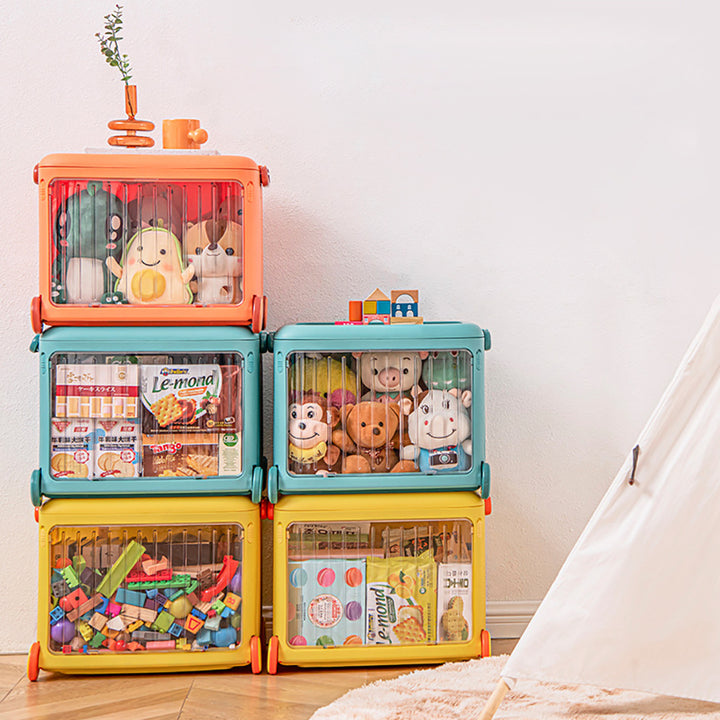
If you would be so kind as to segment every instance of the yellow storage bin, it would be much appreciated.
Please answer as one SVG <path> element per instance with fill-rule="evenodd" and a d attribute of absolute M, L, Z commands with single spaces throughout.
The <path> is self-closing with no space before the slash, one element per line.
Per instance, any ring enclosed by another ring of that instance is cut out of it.
<path fill-rule="evenodd" d="M 228 668 L 250 664 L 254 672 L 260 672 L 260 508 L 244 497 L 183 497 L 179 498 L 128 498 L 54 499 L 42 505 L 38 514 L 40 545 L 39 570 L 38 641 L 32 645 L 28 662 L 28 677 L 36 680 L 40 669 L 66 673 L 123 673 L 192 671 Z"/>
<path fill-rule="evenodd" d="M 268 646 L 267 670 L 273 675 L 279 665 L 320 666 L 381 665 L 443 662 L 490 655 L 490 638 L 485 626 L 484 521 L 489 504 L 472 492 L 441 493 L 285 496 L 270 510 L 274 524 L 274 560 L 273 633 Z"/>

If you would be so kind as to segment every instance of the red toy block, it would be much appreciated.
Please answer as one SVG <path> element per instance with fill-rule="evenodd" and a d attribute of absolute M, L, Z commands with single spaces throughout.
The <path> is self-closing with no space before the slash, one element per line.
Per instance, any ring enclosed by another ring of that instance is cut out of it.
<path fill-rule="evenodd" d="M 59 602 L 60 607 L 67 613 L 72 610 L 87 602 L 88 600 L 87 596 L 81 588 L 78 588 L 71 593 L 61 598 Z"/>
<path fill-rule="evenodd" d="M 240 563 L 228 554 L 223 557 L 223 566 L 218 576 L 216 584 L 202 592 L 201 599 L 203 602 L 207 602 L 224 590 L 234 575 Z"/>

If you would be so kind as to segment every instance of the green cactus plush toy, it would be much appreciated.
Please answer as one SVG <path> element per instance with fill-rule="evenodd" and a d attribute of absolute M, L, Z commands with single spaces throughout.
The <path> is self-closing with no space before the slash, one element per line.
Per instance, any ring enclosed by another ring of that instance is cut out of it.
<path fill-rule="evenodd" d="M 126 235 L 124 225 L 122 202 L 115 195 L 103 189 L 101 182 L 88 182 L 86 188 L 69 196 L 60 206 L 55 216 L 54 239 L 56 255 L 54 265 L 52 296 L 55 303 L 87 304 L 100 302 L 104 294 L 111 289 L 111 277 L 106 265 L 106 259 L 110 257 L 117 259 L 121 255 Z"/>

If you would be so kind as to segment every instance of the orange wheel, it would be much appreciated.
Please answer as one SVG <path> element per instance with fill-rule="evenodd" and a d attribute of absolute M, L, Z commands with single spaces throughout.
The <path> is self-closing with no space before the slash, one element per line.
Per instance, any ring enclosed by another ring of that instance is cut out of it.
<path fill-rule="evenodd" d="M 492 512 L 492 501 L 489 497 L 485 499 L 485 516 L 489 516 Z"/>
<path fill-rule="evenodd" d="M 43 325 L 41 308 L 42 310 L 41 297 L 36 295 L 31 302 L 31 324 L 32 328 L 35 333 L 42 333 Z"/>
<path fill-rule="evenodd" d="M 37 680 L 39 673 L 39 663 L 40 643 L 38 642 L 34 642 L 31 647 L 28 655 L 27 672 L 28 679 L 33 683 Z"/>
<path fill-rule="evenodd" d="M 274 518 L 274 504 L 273 504 L 268 501 L 268 505 L 266 511 L 266 515 L 267 519 L 273 520 Z"/>
<path fill-rule="evenodd" d="M 278 637 L 274 635 L 270 637 L 268 647 L 267 666 L 267 670 L 269 674 L 273 675 L 277 674 L 278 666 L 278 655 L 279 641 Z"/>
<path fill-rule="evenodd" d="M 488 631 L 485 629 L 481 631 L 481 658 L 490 657 L 491 655 L 491 641 L 490 636 Z"/>
<path fill-rule="evenodd" d="M 251 663 L 251 667 L 253 674 L 257 674 L 261 672 L 262 664 L 260 640 L 258 636 L 252 636 L 250 640 Z"/>

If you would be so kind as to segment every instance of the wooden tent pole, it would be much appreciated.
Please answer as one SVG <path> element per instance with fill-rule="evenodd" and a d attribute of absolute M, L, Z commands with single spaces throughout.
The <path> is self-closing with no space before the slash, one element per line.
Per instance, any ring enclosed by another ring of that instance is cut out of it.
<path fill-rule="evenodd" d="M 501 678 L 495 688 L 488 700 L 478 720 L 492 720 L 494 715 L 509 689 L 509 687 L 505 681 Z"/>

